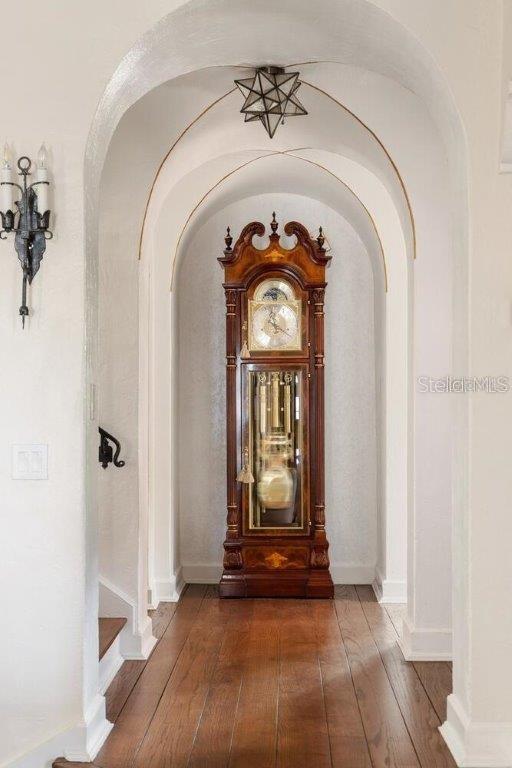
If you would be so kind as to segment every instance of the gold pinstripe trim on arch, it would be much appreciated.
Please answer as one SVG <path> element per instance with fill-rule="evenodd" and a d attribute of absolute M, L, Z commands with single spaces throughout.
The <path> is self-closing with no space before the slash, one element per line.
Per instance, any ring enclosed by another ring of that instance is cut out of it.
<path fill-rule="evenodd" d="M 301 83 L 311 88 L 324 95 L 353 117 L 375 140 L 383 150 L 389 161 L 398 179 L 404 195 L 411 222 L 413 245 L 413 258 L 416 259 L 416 235 L 415 222 L 412 208 L 406 186 L 395 162 L 384 144 L 375 132 L 354 113 L 337 99 L 321 88 L 301 78 Z"/>
<path fill-rule="evenodd" d="M 382 260 L 385 292 L 388 293 L 388 283 L 387 266 L 382 242 L 375 222 L 370 212 L 352 188 L 329 169 L 317 162 L 293 153 L 309 148 L 305 147 L 288 150 L 280 151 L 271 151 L 249 160 L 227 173 L 220 179 L 206 192 L 192 209 L 187 218 L 180 232 L 175 248 L 173 257 L 170 290 L 172 290 L 175 274 L 175 269 L 179 248 L 186 229 L 192 218 L 196 212 L 201 206 L 208 196 L 226 180 L 242 169 L 260 160 L 274 156 L 289 156 L 313 166 L 317 167 L 327 173 L 350 192 L 358 201 L 370 219 L 378 241 Z"/>
<path fill-rule="evenodd" d="M 291 154 L 289 155 L 319 168 L 328 174 L 345 187 L 356 199 L 369 217 L 377 238 L 382 259 L 385 292 L 388 293 L 388 279 L 387 264 L 385 256 L 383 244 L 375 221 L 369 210 L 351 187 L 344 181 L 335 174 L 330 169 L 315 161 L 297 155 Z M 290 153 L 295 152 L 292 149 Z"/>
<path fill-rule="evenodd" d="M 194 214 L 210 194 L 214 190 L 230 177 L 247 166 L 263 158 L 284 154 L 284 151 L 270 151 L 264 154 L 254 158 L 252 158 L 233 169 L 222 177 L 211 187 L 207 191 L 200 199 L 197 204 L 193 207 L 186 220 L 180 232 L 176 245 L 172 265 L 171 280 L 169 289 L 171 292 L 173 286 L 177 253 L 182 239 L 186 229 L 190 221 Z"/>
<path fill-rule="evenodd" d="M 159 176 L 164 165 L 176 146 L 190 129 L 200 120 L 215 106 L 228 96 L 238 89 L 234 87 L 219 97 L 211 103 L 188 124 L 175 140 L 161 161 L 158 167 L 152 182 L 148 195 L 144 212 L 139 240 L 138 257 L 140 261 L 141 255 L 142 244 L 146 220 L 149 207 L 154 189 Z"/>
<path fill-rule="evenodd" d="M 307 81 L 301 79 L 302 83 L 324 95 L 353 117 L 377 142 L 388 158 L 399 180 L 407 205 L 411 222 L 413 241 L 413 258 L 416 259 L 416 236 L 414 216 L 405 184 L 396 165 L 387 149 L 375 132 L 354 113 L 329 93 Z M 164 165 L 176 146 L 191 128 L 208 113 L 211 109 L 237 90 L 236 86 L 216 99 L 197 115 L 192 122 L 187 125 L 173 143 L 159 164 L 151 185 L 145 207 L 139 240 L 138 258 L 140 261 L 145 225 L 148 211 L 154 189 L 159 176 Z M 275 152 L 268 151 L 268 155 L 275 154 L 286 154 L 297 150 L 288 150 Z M 316 63 L 330 63 L 320 61 L 318 62 L 303 62 L 303 64 Z M 224 179 L 219 180 L 220 184 Z M 220 65 L 225 67 L 230 65 Z M 341 179 L 337 179 L 342 183 Z"/>

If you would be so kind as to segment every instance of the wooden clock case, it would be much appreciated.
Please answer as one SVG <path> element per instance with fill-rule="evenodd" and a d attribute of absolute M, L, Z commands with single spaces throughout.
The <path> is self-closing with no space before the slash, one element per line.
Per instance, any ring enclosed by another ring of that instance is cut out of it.
<path fill-rule="evenodd" d="M 287 597 L 332 598 L 334 585 L 329 571 L 328 544 L 325 528 L 324 471 L 324 319 L 325 271 L 331 258 L 324 248 L 322 230 L 315 241 L 299 222 L 289 222 L 284 229 L 286 235 L 296 237 L 296 245 L 289 249 L 281 246 L 274 214 L 268 248 L 259 249 L 253 245 L 253 236 L 264 236 L 265 226 L 257 221 L 245 226 L 234 246 L 228 229 L 224 254 L 219 260 L 224 269 L 224 283 L 226 306 L 227 516 L 227 531 L 224 543 L 223 572 L 219 587 L 220 597 Z M 301 370 L 303 383 L 304 443 L 302 513 L 302 524 L 298 530 L 249 530 L 247 523 L 249 486 L 236 480 L 243 464 L 247 429 L 246 395 L 244 389 L 247 371 L 280 368 L 291 370 Z M 247 354 L 248 302 L 260 280 L 271 277 L 283 278 L 293 286 L 297 297 L 302 299 L 302 342 L 300 351 L 254 351 Z"/>

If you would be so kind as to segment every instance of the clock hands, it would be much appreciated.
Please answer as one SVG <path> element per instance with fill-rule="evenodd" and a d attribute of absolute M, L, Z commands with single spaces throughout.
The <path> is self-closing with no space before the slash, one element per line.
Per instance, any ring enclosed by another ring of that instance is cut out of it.
<path fill-rule="evenodd" d="M 276 311 L 272 306 L 269 311 L 269 316 L 267 322 L 272 326 L 274 335 L 281 332 L 285 334 L 289 337 L 291 337 L 291 333 L 287 329 L 282 327 L 277 321 L 276 316 Z"/>
<path fill-rule="evenodd" d="M 278 333 L 280 332 L 285 334 L 290 337 L 293 335 L 287 330 L 288 329 L 282 327 L 276 323 L 272 323 L 272 324 L 274 328 L 274 333 Z"/>

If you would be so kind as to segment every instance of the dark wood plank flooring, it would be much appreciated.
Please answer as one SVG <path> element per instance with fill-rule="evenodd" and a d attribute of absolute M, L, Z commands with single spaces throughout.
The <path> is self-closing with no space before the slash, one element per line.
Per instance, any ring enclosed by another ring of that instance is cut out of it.
<path fill-rule="evenodd" d="M 116 725 L 94 763 L 101 768 L 353 768 L 454 768 L 455 764 L 437 730 L 445 715 L 445 700 L 451 689 L 451 666 L 447 663 L 406 663 L 397 644 L 398 610 L 388 612 L 377 603 L 370 587 L 337 587 L 334 601 L 280 600 L 264 599 L 219 601 L 216 588 L 193 584 L 187 588 L 178 604 L 162 604 L 152 615 L 158 644 L 148 662 L 126 662 L 107 692 L 108 715 Z"/>

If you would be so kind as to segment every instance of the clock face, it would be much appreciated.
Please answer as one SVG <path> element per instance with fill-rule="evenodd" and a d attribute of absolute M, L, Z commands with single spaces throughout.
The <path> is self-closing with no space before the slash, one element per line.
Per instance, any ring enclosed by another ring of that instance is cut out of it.
<path fill-rule="evenodd" d="M 283 280 L 276 278 L 263 281 L 257 288 L 253 299 L 249 301 L 250 351 L 294 350 L 301 350 L 301 302 L 296 299 L 293 289 L 290 284 Z"/>
<path fill-rule="evenodd" d="M 252 319 L 252 339 L 256 348 L 268 350 L 290 348 L 295 349 L 301 344 L 298 335 L 299 325 L 297 307 L 289 302 L 272 301 L 259 303 L 253 308 Z"/>

